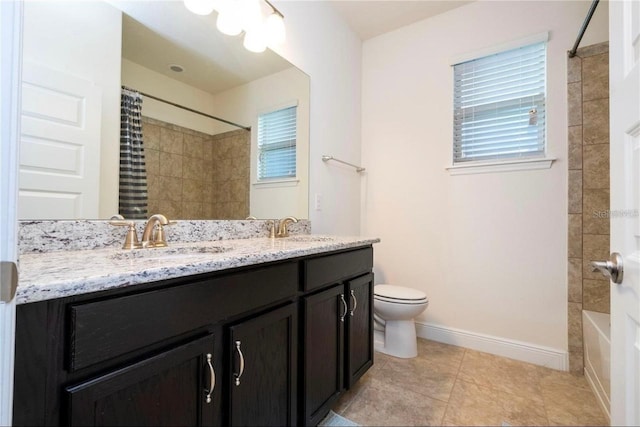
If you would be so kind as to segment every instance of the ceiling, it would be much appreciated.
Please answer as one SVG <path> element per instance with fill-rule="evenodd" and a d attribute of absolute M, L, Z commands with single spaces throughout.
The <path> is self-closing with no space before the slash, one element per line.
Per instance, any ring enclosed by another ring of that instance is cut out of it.
<path fill-rule="evenodd" d="M 425 19 L 443 13 L 472 2 L 471 1 L 439 0 L 416 0 L 412 1 L 400 0 L 351 0 L 347 1 L 341 0 L 330 1 L 334 7 L 344 18 L 352 29 L 359 35 L 363 41 L 379 35 Z"/>
<path fill-rule="evenodd" d="M 216 14 L 205 16 L 196 15 L 188 11 L 181 1 L 136 1 L 126 0 L 113 3 L 123 11 L 122 43 L 122 57 L 171 78 L 213 94 L 221 92 L 292 67 L 288 62 L 270 50 L 257 54 L 246 50 L 242 45 L 242 37 L 225 36 L 216 29 L 215 22 Z M 178 64 L 184 68 L 183 72 L 177 73 L 169 69 L 170 64 Z"/>

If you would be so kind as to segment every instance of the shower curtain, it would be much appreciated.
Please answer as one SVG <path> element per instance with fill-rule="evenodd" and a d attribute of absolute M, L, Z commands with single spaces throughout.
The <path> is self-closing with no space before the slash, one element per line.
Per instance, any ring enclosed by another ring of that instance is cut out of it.
<path fill-rule="evenodd" d="M 127 219 L 147 219 L 147 206 L 148 200 L 146 170 L 141 120 L 142 98 L 139 92 L 123 87 L 121 97 L 121 116 L 120 149 L 119 194 L 119 213 Z"/>

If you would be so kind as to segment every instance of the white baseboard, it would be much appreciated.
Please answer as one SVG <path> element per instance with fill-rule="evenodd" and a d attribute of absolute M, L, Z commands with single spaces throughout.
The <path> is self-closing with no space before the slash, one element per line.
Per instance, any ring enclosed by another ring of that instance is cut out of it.
<path fill-rule="evenodd" d="M 508 339 L 492 336 L 426 323 L 416 322 L 416 332 L 419 337 L 448 344 L 454 345 L 492 354 L 526 362 L 558 370 L 568 371 L 568 352 L 564 351 Z"/>

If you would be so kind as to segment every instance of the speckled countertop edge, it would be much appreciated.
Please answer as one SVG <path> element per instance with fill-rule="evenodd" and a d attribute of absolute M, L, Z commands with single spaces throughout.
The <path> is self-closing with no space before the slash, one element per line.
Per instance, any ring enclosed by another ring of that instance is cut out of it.
<path fill-rule="evenodd" d="M 120 249 L 104 249 L 72 251 L 21 255 L 19 264 L 20 276 L 16 299 L 17 305 L 94 292 L 198 274 L 288 259 L 334 251 L 371 245 L 381 241 L 377 238 L 307 235 L 302 241 L 295 237 L 278 239 L 258 238 L 174 244 L 170 248 L 144 249 L 130 252 Z M 185 249 L 187 254 L 175 253 Z"/>

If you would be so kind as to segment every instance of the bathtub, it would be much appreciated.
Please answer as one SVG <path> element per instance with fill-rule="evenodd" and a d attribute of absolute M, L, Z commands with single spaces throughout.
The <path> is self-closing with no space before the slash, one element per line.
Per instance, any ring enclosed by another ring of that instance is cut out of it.
<path fill-rule="evenodd" d="M 583 310 L 584 361 L 584 373 L 587 380 L 598 399 L 600 404 L 607 415 L 610 419 L 610 315 L 591 311 Z"/>

